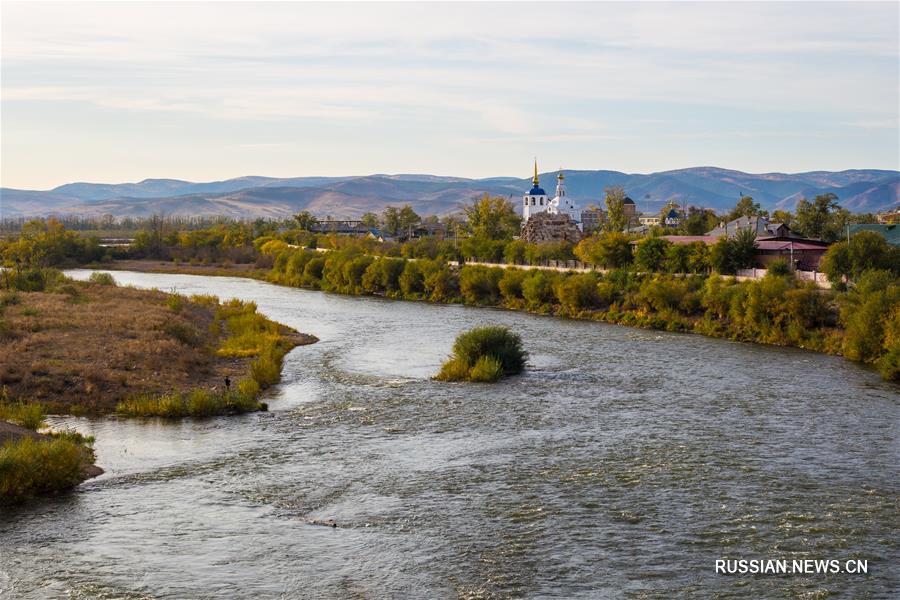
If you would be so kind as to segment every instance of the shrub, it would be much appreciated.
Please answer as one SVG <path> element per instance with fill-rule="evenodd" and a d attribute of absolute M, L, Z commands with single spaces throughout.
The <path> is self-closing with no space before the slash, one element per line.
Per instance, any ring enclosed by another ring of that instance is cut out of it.
<path fill-rule="evenodd" d="M 37 440 L 30 437 L 7 441 L 0 449 L 0 502 L 7 503 L 21 502 L 38 494 L 56 492 L 73 487 L 82 481 L 85 467 L 93 461 L 93 453 L 88 447 L 65 436 L 44 440 Z"/>
<path fill-rule="evenodd" d="M 493 382 L 499 380 L 503 375 L 503 368 L 501 362 L 493 356 L 481 356 L 474 364 L 469 373 L 469 380 L 475 382 Z"/>
<path fill-rule="evenodd" d="M 598 307 L 600 303 L 597 287 L 598 280 L 596 275 L 592 273 L 571 274 L 561 279 L 556 286 L 555 293 L 561 305 L 571 314 L 575 314 L 583 310 L 593 309 Z"/>
<path fill-rule="evenodd" d="M 522 285 L 526 275 L 526 271 L 510 268 L 505 270 L 498 284 L 499 291 L 503 298 L 509 304 L 515 304 L 524 299 Z"/>
<path fill-rule="evenodd" d="M 456 358 L 452 358 L 443 364 L 440 371 L 434 379 L 442 381 L 463 381 L 468 379 L 470 368 L 464 361 Z"/>
<path fill-rule="evenodd" d="M 524 368 L 527 354 L 522 347 L 521 338 L 516 334 L 504 327 L 494 326 L 487 326 L 473 329 L 458 336 L 453 347 L 453 359 L 461 361 L 470 370 L 482 356 L 490 356 L 499 361 L 504 375 L 519 374 Z"/>
<path fill-rule="evenodd" d="M 433 263 L 426 271 L 424 282 L 424 289 L 425 293 L 430 300 L 434 302 L 450 302 L 458 299 L 459 287 L 459 279 L 450 269 L 445 263 Z"/>
<path fill-rule="evenodd" d="M 22 401 L 12 402 L 4 400 L 0 400 L 0 420 L 7 421 L 28 429 L 37 430 L 45 425 L 44 420 L 45 414 L 41 405 L 37 403 L 27 403 Z"/>
<path fill-rule="evenodd" d="M 783 259 L 778 259 L 769 264 L 767 272 L 767 275 L 776 276 L 789 276 L 792 274 L 790 265 L 789 265 L 787 260 Z"/>
<path fill-rule="evenodd" d="M 201 345 L 202 340 L 199 333 L 194 327 L 179 322 L 171 321 L 164 324 L 162 328 L 163 332 L 172 337 L 184 345 L 191 347 L 197 347 Z"/>
<path fill-rule="evenodd" d="M 117 285 L 116 281 L 113 276 L 109 273 L 101 272 L 93 272 L 89 278 L 89 282 L 94 284 L 108 286 L 115 286 Z"/>
<path fill-rule="evenodd" d="M 545 310 L 557 302 L 554 290 L 554 285 L 558 278 L 557 274 L 551 271 L 535 270 L 529 272 L 522 282 L 522 292 L 528 309 L 533 310 Z"/>
<path fill-rule="evenodd" d="M 425 290 L 424 283 L 424 276 L 422 269 L 421 261 L 407 261 L 403 271 L 399 278 L 399 284 L 403 295 L 408 298 L 416 298 L 421 297 Z"/>
<path fill-rule="evenodd" d="M 472 304 L 495 304 L 500 296 L 499 282 L 503 275 L 503 269 L 478 266 L 465 266 L 461 268 L 459 279 L 460 291 L 465 301 Z"/>
<path fill-rule="evenodd" d="M 252 379 L 257 382 L 260 388 L 264 389 L 279 381 L 282 363 L 281 357 L 274 351 L 269 351 L 261 355 L 250 363 L 250 374 Z"/>

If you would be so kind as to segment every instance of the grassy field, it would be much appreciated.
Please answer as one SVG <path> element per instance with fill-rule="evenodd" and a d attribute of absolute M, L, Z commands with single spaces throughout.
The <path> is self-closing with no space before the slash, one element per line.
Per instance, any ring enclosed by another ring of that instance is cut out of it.
<path fill-rule="evenodd" d="M 305 336 L 265 319 L 254 306 L 235 303 L 220 306 L 216 298 L 187 298 L 161 292 L 117 287 L 102 277 L 92 283 L 63 282 L 51 291 L 36 292 L 0 291 L 0 385 L 10 399 L 39 403 L 48 413 L 99 414 L 115 412 L 121 403 L 138 399 L 193 396 L 200 414 L 211 414 L 211 403 L 199 400 L 199 394 L 222 399 L 222 412 L 238 412 L 249 405 L 234 398 L 234 394 L 254 395 L 280 377 L 281 357 L 294 346 L 315 341 L 311 336 Z M 225 377 L 235 382 L 230 390 L 225 390 Z M 256 385 L 242 383 L 243 379 L 252 379 Z"/>

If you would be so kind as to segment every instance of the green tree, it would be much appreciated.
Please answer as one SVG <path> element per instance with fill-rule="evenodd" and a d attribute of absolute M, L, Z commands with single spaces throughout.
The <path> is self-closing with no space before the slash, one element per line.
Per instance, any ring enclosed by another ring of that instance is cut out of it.
<path fill-rule="evenodd" d="M 605 201 L 607 209 L 607 220 L 605 224 L 606 231 L 613 232 L 621 232 L 628 226 L 628 216 L 625 214 L 624 203 L 626 197 L 623 186 L 616 185 L 605 189 L 606 196 Z"/>
<path fill-rule="evenodd" d="M 380 224 L 378 216 L 372 212 L 367 212 L 362 215 L 361 220 L 362 225 L 369 228 L 378 228 Z"/>
<path fill-rule="evenodd" d="M 753 198 L 749 196 L 741 196 L 740 200 L 726 217 L 726 221 L 732 221 L 741 217 L 767 216 L 768 212 L 761 209 L 760 204 L 753 201 Z"/>
<path fill-rule="evenodd" d="M 407 204 L 401 208 L 398 214 L 398 226 L 399 232 L 402 236 L 407 238 L 411 237 L 411 232 L 421 221 L 421 217 L 413 210 L 411 206 Z"/>
<path fill-rule="evenodd" d="M 309 231 L 319 224 L 319 220 L 308 211 L 303 211 L 294 215 L 293 219 L 298 228 L 304 231 Z"/>
<path fill-rule="evenodd" d="M 632 254 L 630 240 L 627 235 L 620 232 L 610 232 L 583 239 L 576 247 L 574 252 L 577 258 L 585 263 L 613 269 L 623 268 L 632 262 Z"/>
<path fill-rule="evenodd" d="M 717 226 L 719 219 L 711 209 L 698 209 L 694 207 L 689 207 L 688 213 L 681 226 L 682 233 L 686 235 L 698 236 L 703 235 Z"/>
<path fill-rule="evenodd" d="M 491 197 L 486 193 L 483 197 L 464 208 L 469 233 L 474 237 L 492 240 L 510 240 L 521 232 L 521 219 L 513 204 L 503 197 Z"/>
<path fill-rule="evenodd" d="M 381 217 L 382 229 L 391 236 L 396 236 L 401 228 L 401 223 L 400 210 L 392 206 L 388 206 L 383 212 Z"/>
<path fill-rule="evenodd" d="M 743 269 L 753 266 L 756 249 L 756 232 L 750 228 L 741 228 L 733 238 L 733 252 L 732 261 L 735 269 Z"/>
<path fill-rule="evenodd" d="M 851 280 L 856 280 L 869 270 L 886 270 L 900 276 L 900 248 L 890 245 L 880 233 L 873 231 L 862 231 L 852 236 L 850 242 L 839 242 L 831 245 L 823 257 L 820 267 L 832 283 L 840 283 L 845 277 Z"/>
<path fill-rule="evenodd" d="M 843 225 L 847 220 L 849 214 L 842 210 L 837 201 L 838 197 L 833 192 L 816 196 L 812 203 L 804 199 L 799 201 L 796 207 L 795 229 L 806 237 L 816 238 L 831 242 L 837 240 L 840 236 Z"/>
<path fill-rule="evenodd" d="M 657 272 L 662 270 L 669 249 L 673 244 L 667 240 L 659 237 L 648 237 L 637 243 L 634 254 L 634 260 L 636 268 L 641 271 Z"/>

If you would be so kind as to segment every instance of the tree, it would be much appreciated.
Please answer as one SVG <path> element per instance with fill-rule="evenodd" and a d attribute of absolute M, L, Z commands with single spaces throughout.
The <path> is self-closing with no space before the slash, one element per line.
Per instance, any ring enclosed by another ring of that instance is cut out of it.
<path fill-rule="evenodd" d="M 319 224 L 319 220 L 308 211 L 303 211 L 293 216 L 293 219 L 300 230 L 309 231 Z"/>
<path fill-rule="evenodd" d="M 719 221 L 719 219 L 712 210 L 690 206 L 688 210 L 687 214 L 681 225 L 681 230 L 684 235 L 691 235 L 696 236 L 703 235 L 707 232 L 715 228 Z"/>
<path fill-rule="evenodd" d="M 395 236 L 397 235 L 401 227 L 400 216 L 400 211 L 395 207 L 389 206 L 383 211 L 381 219 L 383 230 L 390 235 Z"/>
<path fill-rule="evenodd" d="M 833 192 L 815 196 L 814 202 L 810 202 L 805 199 L 801 199 L 796 206 L 795 228 L 806 237 L 817 238 L 830 242 L 839 239 L 842 230 L 849 217 L 849 212 L 842 210 L 837 201 L 838 197 Z"/>
<path fill-rule="evenodd" d="M 616 269 L 624 267 L 631 263 L 632 259 L 630 240 L 626 235 L 620 232 L 610 232 L 583 239 L 576 247 L 574 251 L 577 258 L 583 262 L 608 268 Z"/>
<path fill-rule="evenodd" d="M 467 224 L 470 234 L 474 237 L 496 240 L 509 240 L 520 233 L 521 227 L 521 218 L 518 214 L 513 204 L 503 197 L 491 197 L 486 193 L 481 199 L 477 200 L 464 208 L 467 219 Z"/>
<path fill-rule="evenodd" d="M 732 260 L 735 269 L 749 268 L 753 265 L 756 248 L 756 232 L 750 228 L 741 228 L 733 238 L 733 253 Z"/>
<path fill-rule="evenodd" d="M 780 209 L 776 210 L 772 213 L 771 221 L 775 223 L 782 223 L 793 229 L 795 226 L 794 222 L 795 218 L 793 214 L 789 211 L 785 211 Z"/>
<path fill-rule="evenodd" d="M 605 226 L 606 230 L 612 232 L 620 232 L 625 229 L 628 224 L 628 217 L 625 213 L 624 206 L 624 202 L 626 195 L 622 186 L 616 185 L 605 189 L 606 198 L 605 199 L 607 210 L 607 220 Z"/>
<path fill-rule="evenodd" d="M 874 231 L 861 231 L 853 236 L 849 242 L 839 242 L 831 245 L 823 257 L 820 267 L 832 283 L 840 283 L 844 277 L 853 280 L 860 278 L 867 270 L 883 270 L 892 271 L 896 276 L 900 276 L 900 248 L 890 245 L 882 235 Z"/>
<path fill-rule="evenodd" d="M 732 221 L 741 217 L 767 216 L 768 212 L 761 209 L 760 204 L 754 202 L 752 197 L 748 196 L 741 196 L 740 200 L 731 211 L 726 218 L 727 221 Z"/>
<path fill-rule="evenodd" d="M 634 254 L 636 269 L 643 271 L 649 271 L 653 272 L 662 270 L 663 265 L 667 255 L 667 252 L 672 243 L 665 239 L 657 237 L 649 237 L 640 241 L 636 246 Z"/>
<path fill-rule="evenodd" d="M 367 212 L 361 216 L 361 222 L 365 227 L 372 228 L 379 228 L 379 221 L 378 217 L 375 213 L 371 212 Z"/>
<path fill-rule="evenodd" d="M 399 233 L 403 236 L 408 238 L 411 237 L 411 230 L 421 222 L 420 216 L 413 210 L 411 206 L 407 204 L 402 207 L 398 214 L 398 219 Z"/>

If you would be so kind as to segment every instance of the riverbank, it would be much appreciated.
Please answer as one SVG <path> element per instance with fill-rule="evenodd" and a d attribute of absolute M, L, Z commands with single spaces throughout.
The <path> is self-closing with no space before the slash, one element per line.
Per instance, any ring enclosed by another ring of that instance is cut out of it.
<path fill-rule="evenodd" d="M 207 264 L 178 262 L 149 259 L 126 259 L 91 264 L 81 268 L 92 268 L 96 269 L 130 271 L 149 273 L 180 274 L 215 276 L 244 277 L 261 280 L 265 280 L 269 272 L 269 269 L 257 267 L 255 263 L 211 263 Z"/>
<path fill-rule="evenodd" d="M 290 247 L 277 253 L 265 280 L 275 284 L 355 295 L 370 295 L 394 299 L 485 306 L 642 328 L 697 334 L 736 341 L 797 348 L 839 356 L 876 366 L 886 380 L 900 381 L 900 341 L 888 333 L 900 317 L 891 311 L 899 287 L 887 279 L 846 292 L 817 289 L 813 284 L 773 273 L 760 280 L 741 281 L 737 278 L 700 275 L 685 276 L 612 271 L 608 273 L 518 269 L 472 265 L 454 266 L 440 261 L 372 256 L 339 250 L 328 255 Z M 873 318 L 856 318 L 867 311 Z"/>
<path fill-rule="evenodd" d="M 222 407 L 223 412 L 244 412 L 251 407 L 260 408 L 256 400 L 259 390 L 278 380 L 282 356 L 294 346 L 316 342 L 314 338 L 273 322 L 256 313 L 255 306 L 231 303 L 222 305 L 213 297 L 187 298 L 154 290 L 140 290 L 96 283 L 66 281 L 46 291 L 3 292 L 2 333 L 4 342 L 0 347 L 0 384 L 10 399 L 39 403 L 48 412 L 66 414 L 108 414 L 120 410 L 124 403 L 142 399 L 182 397 L 200 391 L 213 398 L 234 392 L 243 394 L 245 402 Z M 201 414 L 211 414 L 212 405 L 204 399 L 194 398 L 204 404 Z M 266 372 L 254 375 L 262 362 Z M 241 382 L 252 379 L 256 385 Z M 234 380 L 233 389 L 225 384 Z"/>

